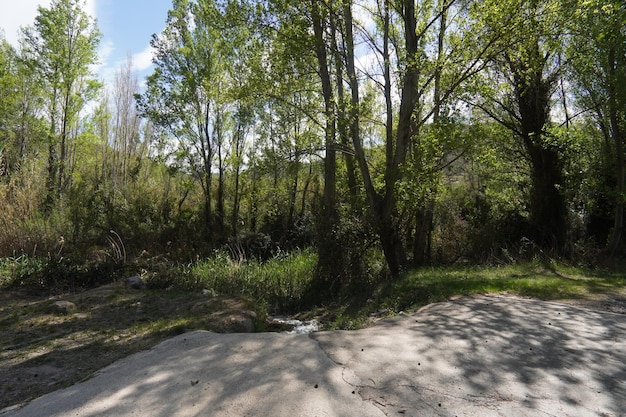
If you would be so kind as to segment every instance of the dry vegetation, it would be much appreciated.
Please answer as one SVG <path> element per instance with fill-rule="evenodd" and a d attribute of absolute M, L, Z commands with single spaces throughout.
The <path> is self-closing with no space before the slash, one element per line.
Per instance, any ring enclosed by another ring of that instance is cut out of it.
<path fill-rule="evenodd" d="M 147 349 L 172 336 L 193 329 L 203 329 L 221 332 L 242 331 L 242 320 L 251 316 L 247 303 L 239 299 L 214 297 L 197 292 L 192 293 L 145 290 L 134 290 L 119 284 L 110 284 L 98 288 L 78 293 L 52 297 L 33 296 L 23 291 L 0 290 L 0 390 L 0 409 L 17 404 L 90 377 L 94 372 L 121 358 L 136 352 Z M 69 314 L 52 313 L 51 304 L 60 299 L 73 302 L 78 308 Z"/>

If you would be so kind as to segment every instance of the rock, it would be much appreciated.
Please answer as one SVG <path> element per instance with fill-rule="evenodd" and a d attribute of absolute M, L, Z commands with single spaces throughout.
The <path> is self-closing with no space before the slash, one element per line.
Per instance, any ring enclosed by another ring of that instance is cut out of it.
<path fill-rule="evenodd" d="M 219 314 L 213 315 L 214 322 L 216 326 L 215 330 L 222 333 L 251 333 L 255 332 L 255 322 L 257 315 L 252 311 L 242 310 L 238 312 L 224 312 Z"/>
<path fill-rule="evenodd" d="M 217 292 L 213 289 L 206 289 L 206 288 L 202 290 L 202 294 L 209 297 L 217 297 Z"/>
<path fill-rule="evenodd" d="M 73 303 L 69 301 L 60 300 L 55 302 L 50 306 L 50 310 L 52 313 L 63 314 L 68 314 L 75 310 L 76 310 L 76 305 Z"/>
<path fill-rule="evenodd" d="M 141 289 L 145 288 L 145 284 L 141 277 L 137 275 L 138 276 L 135 276 L 129 277 L 125 279 L 125 285 L 133 289 Z"/>
<path fill-rule="evenodd" d="M 229 332 L 236 333 L 253 333 L 255 330 L 254 322 L 252 318 L 248 317 L 234 316 L 229 319 L 229 321 L 227 324 Z"/>

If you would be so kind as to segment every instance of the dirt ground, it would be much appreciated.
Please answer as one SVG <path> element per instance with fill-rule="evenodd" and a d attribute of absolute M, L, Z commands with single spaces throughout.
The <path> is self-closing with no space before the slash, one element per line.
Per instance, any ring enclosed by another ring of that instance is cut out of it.
<path fill-rule="evenodd" d="M 253 332 L 260 321 L 244 301 L 238 299 L 215 297 L 210 294 L 143 290 L 130 289 L 120 283 L 108 285 L 79 293 L 52 297 L 33 296 L 23 292 L 0 290 L 0 410 L 28 401 L 44 394 L 89 378 L 96 371 L 123 357 L 151 347 L 166 339 L 190 330 L 199 329 L 220 332 Z M 562 301 L 580 307 L 626 314 L 626 294 L 602 294 L 592 298 Z M 65 314 L 53 311 L 52 306 L 58 300 L 70 301 L 76 305 L 75 310 Z"/>
<path fill-rule="evenodd" d="M 254 332 L 256 317 L 243 300 L 215 297 L 208 294 L 127 289 L 123 284 L 111 284 L 79 293 L 52 297 L 34 296 L 24 292 L 0 290 L 0 410 L 15 405 L 88 378 L 96 371 L 123 357 L 151 347 L 168 338 L 193 329 L 211 330 L 218 332 Z M 60 300 L 72 302 L 77 308 L 67 313 L 54 312 L 53 304 Z"/>

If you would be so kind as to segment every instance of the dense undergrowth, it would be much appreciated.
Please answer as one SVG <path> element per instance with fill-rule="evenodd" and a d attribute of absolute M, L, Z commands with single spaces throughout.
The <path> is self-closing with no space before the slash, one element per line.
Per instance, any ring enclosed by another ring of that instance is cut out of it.
<path fill-rule="evenodd" d="M 41 295 L 77 291 L 120 280 L 132 274 L 140 274 L 150 289 L 165 291 L 208 292 L 221 295 L 242 297 L 250 301 L 261 312 L 308 315 L 323 314 L 327 317 L 327 328 L 356 328 L 364 326 L 370 316 L 392 315 L 400 311 L 411 311 L 429 303 L 441 301 L 460 295 L 503 293 L 534 297 L 547 300 L 581 298 L 621 291 L 626 288 L 626 274 L 622 272 L 596 269 L 592 270 L 551 262 L 534 261 L 495 266 L 463 266 L 429 267 L 410 270 L 393 280 L 371 276 L 368 288 L 352 288 L 314 305 L 311 292 L 317 266 L 317 254 L 310 249 L 278 254 L 264 262 L 254 259 L 235 259 L 226 252 L 216 252 L 213 256 L 186 263 L 162 262 L 138 259 L 123 265 L 112 262 L 96 264 L 74 264 L 68 259 L 47 259 L 24 257 L 0 259 L 0 288 L 27 290 Z"/>

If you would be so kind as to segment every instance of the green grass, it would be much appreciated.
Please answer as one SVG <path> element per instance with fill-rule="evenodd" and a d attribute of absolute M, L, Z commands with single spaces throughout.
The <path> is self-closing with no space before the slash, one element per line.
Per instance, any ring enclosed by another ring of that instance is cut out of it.
<path fill-rule="evenodd" d="M 587 270 L 555 264 L 528 263 L 519 265 L 510 265 L 498 267 L 452 267 L 424 268 L 408 272 L 397 281 L 387 285 L 381 293 L 380 305 L 393 311 L 408 310 L 418 308 L 429 303 L 442 301 L 452 296 L 495 293 L 507 293 L 547 300 L 588 298 L 596 294 L 603 294 L 623 290 L 626 286 L 626 274 L 596 270 Z"/>
<path fill-rule="evenodd" d="M 313 249 L 281 254 L 264 262 L 255 260 L 235 261 L 225 252 L 184 265 L 161 264 L 148 266 L 145 276 L 149 288 L 158 292 L 163 297 L 177 297 L 179 292 L 200 294 L 205 289 L 220 295 L 241 297 L 252 305 L 258 313 L 298 313 L 302 316 L 323 316 L 330 328 L 352 329 L 367 325 L 370 315 L 392 315 L 400 311 L 412 311 L 430 303 L 442 301 L 460 295 L 506 293 L 548 300 L 588 299 L 611 293 L 626 294 L 626 273 L 576 268 L 553 262 L 537 262 L 489 267 L 467 266 L 433 267 L 416 269 L 407 272 L 397 279 L 381 283 L 374 274 L 366 280 L 369 284 L 360 293 L 358 288 L 347 288 L 337 298 L 328 300 L 319 309 L 306 311 L 315 274 L 317 255 Z M 48 272 L 57 270 L 48 268 L 40 260 L 24 257 L 0 261 L 0 284 L 20 282 L 35 285 L 37 279 L 49 279 Z M 162 325 L 162 331 L 175 333 L 196 323 L 180 323 Z M 0 323 L 0 328 L 11 324 L 16 318 L 7 315 Z M 66 264 L 59 264 L 58 268 L 62 269 Z"/>
<path fill-rule="evenodd" d="M 532 297 L 544 300 L 594 300 L 606 294 L 619 294 L 626 297 L 626 273 L 597 270 L 589 270 L 552 263 L 529 262 L 529 263 L 494 267 L 462 266 L 432 267 L 415 269 L 404 273 L 400 278 L 380 285 L 377 291 L 364 301 L 361 297 L 347 297 L 340 301 L 331 303 L 323 309 L 322 314 L 328 318 L 325 324 L 325 329 L 357 329 L 369 325 L 372 316 L 379 317 L 392 316 L 401 311 L 411 312 L 431 303 L 440 302 L 458 296 L 481 294 L 508 294 Z"/>
<path fill-rule="evenodd" d="M 250 298 L 264 304 L 268 304 L 274 309 L 283 311 L 296 309 L 300 304 L 305 293 L 313 278 L 317 261 L 317 255 L 311 250 L 293 252 L 282 256 L 277 256 L 265 262 L 260 262 L 253 260 L 242 262 L 235 262 L 225 255 L 220 255 L 194 263 L 188 270 L 189 279 L 193 282 L 195 286 L 209 289 L 221 294 Z"/>

